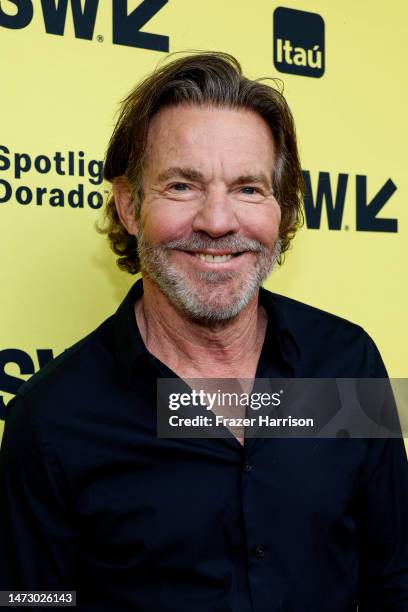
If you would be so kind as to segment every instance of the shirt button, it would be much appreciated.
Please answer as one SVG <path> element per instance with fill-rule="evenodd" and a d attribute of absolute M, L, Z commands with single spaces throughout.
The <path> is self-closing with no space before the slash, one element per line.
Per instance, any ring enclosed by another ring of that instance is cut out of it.
<path fill-rule="evenodd" d="M 253 466 L 252 465 L 247 463 L 247 464 L 244 465 L 244 469 L 246 472 L 250 472 L 253 468 Z"/>
<path fill-rule="evenodd" d="M 255 548 L 255 554 L 258 559 L 260 559 L 264 557 L 265 553 L 263 546 L 259 545 L 258 544 Z"/>

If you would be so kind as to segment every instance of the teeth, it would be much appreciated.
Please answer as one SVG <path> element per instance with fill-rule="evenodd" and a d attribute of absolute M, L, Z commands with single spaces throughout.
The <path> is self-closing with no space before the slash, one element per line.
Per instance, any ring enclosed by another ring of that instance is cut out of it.
<path fill-rule="evenodd" d="M 220 263 L 230 261 L 228 260 L 232 259 L 232 255 L 231 254 L 219 255 L 215 255 L 200 253 L 195 253 L 195 256 L 203 261 L 210 262 Z"/>

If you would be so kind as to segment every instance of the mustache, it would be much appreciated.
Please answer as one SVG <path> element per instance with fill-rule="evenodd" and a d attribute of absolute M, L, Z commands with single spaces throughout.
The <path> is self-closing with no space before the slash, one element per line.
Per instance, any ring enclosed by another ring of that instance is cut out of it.
<path fill-rule="evenodd" d="M 176 249 L 188 251 L 198 251 L 207 249 L 220 250 L 227 250 L 233 253 L 239 253 L 244 251 L 261 252 L 267 248 L 259 241 L 234 235 L 228 236 L 224 236 L 215 239 L 203 233 L 198 232 L 186 238 L 173 240 L 161 245 L 162 248 L 169 249 Z"/>

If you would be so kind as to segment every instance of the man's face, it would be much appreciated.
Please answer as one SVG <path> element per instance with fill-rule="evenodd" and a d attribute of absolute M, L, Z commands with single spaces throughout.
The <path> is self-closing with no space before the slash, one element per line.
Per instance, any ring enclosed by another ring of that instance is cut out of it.
<path fill-rule="evenodd" d="M 160 288 L 174 305 L 196 321 L 220 321 L 232 318 L 247 305 L 271 270 L 279 253 L 278 231 L 281 216 L 279 206 L 273 195 L 271 181 L 275 158 L 274 144 L 270 129 L 261 117 L 252 111 L 182 105 L 163 109 L 154 116 L 149 128 L 143 184 L 143 196 L 137 233 L 139 255 L 143 274 Z"/>

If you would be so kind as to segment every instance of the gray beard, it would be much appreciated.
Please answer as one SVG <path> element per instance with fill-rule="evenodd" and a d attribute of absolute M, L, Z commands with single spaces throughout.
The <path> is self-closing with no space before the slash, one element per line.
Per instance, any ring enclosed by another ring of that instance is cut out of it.
<path fill-rule="evenodd" d="M 200 323 L 208 324 L 230 320 L 245 308 L 271 272 L 277 262 L 281 249 L 281 242 L 277 240 L 272 251 L 257 241 L 235 236 L 227 236 L 217 239 L 212 239 L 202 232 L 195 233 L 190 238 L 172 241 L 156 247 L 152 246 L 145 238 L 143 230 L 140 230 L 137 236 L 138 252 L 142 273 L 157 285 L 175 307 L 190 319 Z M 252 251 L 257 253 L 257 261 L 249 275 L 232 291 L 228 303 L 221 299 L 219 287 L 235 278 L 236 272 L 200 271 L 196 276 L 201 283 L 198 287 L 193 285 L 187 276 L 169 262 L 168 251 L 172 249 L 191 251 L 198 251 L 212 248 L 229 250 L 233 252 Z"/>

